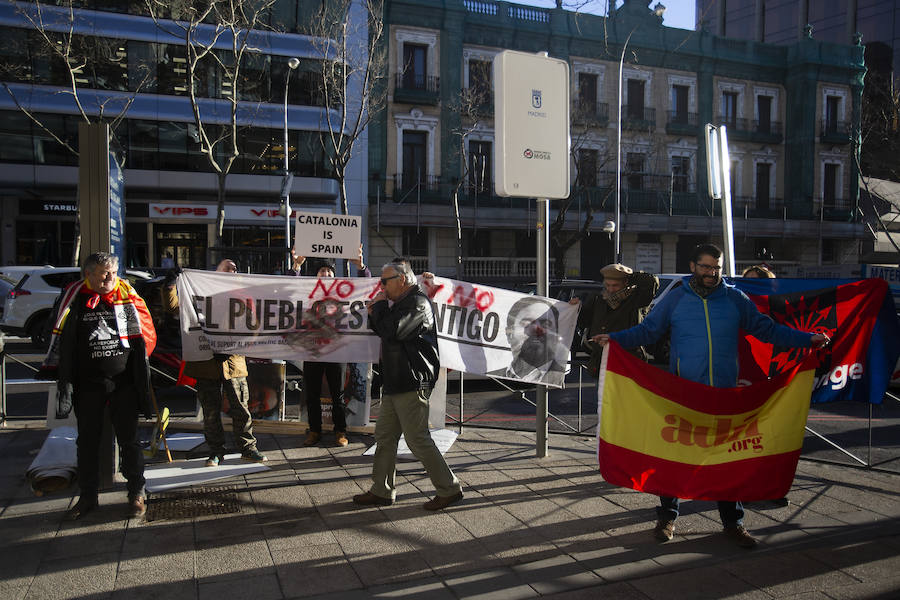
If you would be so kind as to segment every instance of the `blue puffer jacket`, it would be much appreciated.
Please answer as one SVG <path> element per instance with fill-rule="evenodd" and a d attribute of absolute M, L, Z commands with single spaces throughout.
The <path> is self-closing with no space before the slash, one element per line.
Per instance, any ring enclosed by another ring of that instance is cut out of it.
<path fill-rule="evenodd" d="M 688 276 L 683 279 L 682 285 L 670 291 L 639 325 L 622 331 L 610 334 L 610 338 L 626 348 L 648 345 L 656 341 L 671 329 L 670 371 L 683 378 L 715 387 L 735 387 L 738 375 L 738 338 L 741 329 L 762 341 L 788 347 L 810 347 L 812 334 L 775 323 L 769 316 L 760 313 L 752 302 L 743 292 L 724 282 L 704 299 L 691 289 Z"/>

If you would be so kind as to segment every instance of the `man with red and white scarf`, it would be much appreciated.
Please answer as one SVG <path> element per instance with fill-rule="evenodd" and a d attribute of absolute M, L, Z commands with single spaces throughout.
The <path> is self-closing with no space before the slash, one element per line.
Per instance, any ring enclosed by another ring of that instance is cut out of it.
<path fill-rule="evenodd" d="M 156 345 L 156 332 L 144 301 L 126 281 L 117 277 L 118 258 L 110 253 L 98 252 L 87 257 L 82 270 L 85 279 L 74 283 L 65 290 L 55 321 L 48 354 L 41 368 L 42 377 L 58 380 L 57 418 L 65 418 L 74 407 L 78 427 L 77 456 L 80 499 L 65 515 L 68 520 L 77 520 L 98 506 L 99 456 L 104 410 L 108 405 L 121 456 L 121 471 L 127 481 L 129 516 L 138 518 L 146 512 L 144 485 L 144 460 L 137 433 L 138 414 L 152 415 L 148 358 Z"/>

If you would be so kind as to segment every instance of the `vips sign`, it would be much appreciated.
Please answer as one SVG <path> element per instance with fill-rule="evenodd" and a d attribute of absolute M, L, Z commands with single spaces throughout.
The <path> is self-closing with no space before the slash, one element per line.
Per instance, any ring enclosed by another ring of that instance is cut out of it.
<path fill-rule="evenodd" d="M 361 220 L 360 216 L 297 212 L 296 216 L 294 246 L 294 250 L 297 255 L 307 257 L 328 257 L 354 259 L 359 255 Z"/>
<path fill-rule="evenodd" d="M 557 199 L 568 197 L 570 184 L 569 89 L 569 67 L 565 61 L 541 55 L 510 51 L 503 51 L 494 58 L 495 119 L 496 139 L 494 162 L 496 166 L 496 193 L 500 196 L 531 197 Z"/>

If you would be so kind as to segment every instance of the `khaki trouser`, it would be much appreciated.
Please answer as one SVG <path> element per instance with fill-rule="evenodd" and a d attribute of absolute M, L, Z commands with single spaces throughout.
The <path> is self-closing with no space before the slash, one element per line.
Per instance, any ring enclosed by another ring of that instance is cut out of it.
<path fill-rule="evenodd" d="M 431 392 L 426 389 L 395 394 L 383 394 L 375 431 L 376 449 L 372 474 L 373 484 L 369 492 L 377 496 L 394 499 L 396 495 L 395 481 L 396 471 L 396 457 L 399 438 L 403 434 L 406 442 L 414 456 L 421 462 L 430 478 L 439 496 L 452 496 L 462 491 L 458 480 L 431 439 L 428 426 L 428 398 Z"/>
<path fill-rule="evenodd" d="M 211 455 L 222 456 L 225 451 L 225 434 L 221 418 L 223 393 L 227 396 L 229 411 L 232 421 L 235 444 L 243 454 L 256 449 L 256 440 L 252 432 L 252 418 L 248 408 L 249 390 L 245 376 L 224 380 L 197 379 L 198 398 L 203 411 L 204 433 Z"/>

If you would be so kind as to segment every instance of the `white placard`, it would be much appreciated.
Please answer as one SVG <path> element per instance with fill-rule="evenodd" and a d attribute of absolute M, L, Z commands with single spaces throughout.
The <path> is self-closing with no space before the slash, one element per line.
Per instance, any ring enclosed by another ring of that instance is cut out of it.
<path fill-rule="evenodd" d="M 361 233 L 361 216 L 318 213 L 296 212 L 294 239 L 294 250 L 297 255 L 307 257 L 327 257 L 353 259 L 358 258 Z"/>
<path fill-rule="evenodd" d="M 496 138 L 494 161 L 497 195 L 559 199 L 568 197 L 570 188 L 569 65 L 564 61 L 543 55 L 511 51 L 503 51 L 494 57 L 495 118 Z"/>
<path fill-rule="evenodd" d="M 661 272 L 661 243 L 636 243 L 636 258 L 634 268 L 637 271 L 642 271 L 647 273 L 656 274 Z"/>

